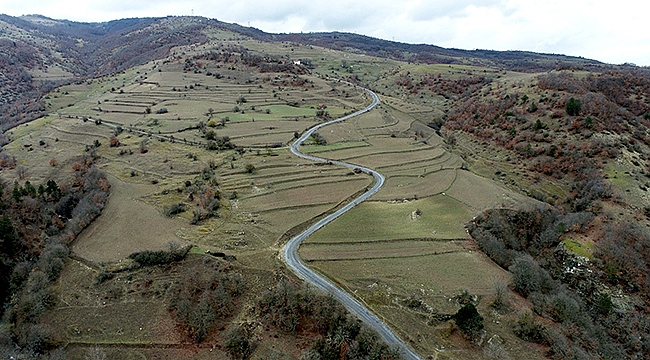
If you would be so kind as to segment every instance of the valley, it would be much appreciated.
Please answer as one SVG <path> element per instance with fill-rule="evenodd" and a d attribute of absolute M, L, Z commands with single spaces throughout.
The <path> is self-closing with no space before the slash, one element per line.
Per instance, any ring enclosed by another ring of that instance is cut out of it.
<path fill-rule="evenodd" d="M 649 75 L 645 69 L 620 69 L 586 60 L 538 54 L 523 62 L 489 60 L 449 51 L 441 55 L 451 63 L 429 62 L 377 54 L 341 41 L 326 47 L 317 35 L 273 36 L 199 18 L 147 19 L 134 34 L 153 34 L 171 24 L 198 41 L 166 44 L 136 65 L 113 57 L 115 68 L 74 79 L 61 64 L 33 72 L 60 82 L 39 97 L 43 116 L 6 126 L 1 174 L 7 199 L 12 185 L 74 182 L 90 165 L 105 174 L 111 191 L 99 215 L 71 240 L 59 276 L 52 280 L 52 297 L 41 316 L 2 323 L 2 335 L 28 349 L 37 334 L 42 345 L 32 351 L 71 358 L 209 358 L 294 359 L 343 354 L 351 358 L 371 349 L 387 359 L 398 355 L 318 291 L 304 284 L 285 262 L 284 245 L 307 228 L 352 203 L 357 205 L 305 239 L 296 251 L 306 266 L 365 306 L 423 359 L 563 358 L 570 353 L 579 358 L 641 358 L 647 350 L 647 332 L 638 339 L 627 338 L 618 331 L 626 321 L 637 335 L 647 330 L 647 235 L 647 137 Z M 469 332 L 459 327 L 458 310 L 469 304 L 481 314 L 481 329 Z M 303 136 L 308 129 L 366 108 L 375 98 L 380 102 L 372 109 Z M 366 167 L 385 176 L 383 187 L 359 205 L 354 201 L 377 183 Z M 315 162 L 293 155 L 292 144 L 300 138 L 299 152 L 332 161 Z M 36 260 L 50 240 L 47 224 L 32 258 Z M 31 203 L 29 194 L 7 203 L 11 210 Z M 575 97 L 583 102 L 577 114 L 565 105 Z M 522 275 L 526 283 L 550 282 L 553 286 L 521 287 Z M 625 266 L 626 257 L 635 259 L 638 273 Z M 588 327 L 586 339 L 570 331 Z M 18 310 L 10 310 L 4 318 L 25 316 Z M 22 308 L 17 295 L 7 308 Z M 533 270 L 521 275 L 524 262 Z"/>

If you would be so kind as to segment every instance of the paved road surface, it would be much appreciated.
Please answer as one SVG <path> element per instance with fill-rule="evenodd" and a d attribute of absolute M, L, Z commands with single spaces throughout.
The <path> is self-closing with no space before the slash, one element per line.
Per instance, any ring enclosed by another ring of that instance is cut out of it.
<path fill-rule="evenodd" d="M 300 260 L 297 251 L 300 243 L 313 233 L 374 194 L 383 186 L 385 179 L 383 175 L 371 169 L 360 166 L 303 154 L 299 149 L 300 144 L 310 137 L 312 133 L 327 125 L 344 121 L 369 111 L 379 103 L 379 98 L 374 92 L 364 89 L 373 99 L 373 103 L 361 110 L 354 113 L 316 126 L 310 129 L 294 142 L 290 148 L 292 153 L 302 158 L 317 162 L 327 162 L 353 169 L 360 169 L 364 172 L 373 176 L 376 182 L 370 189 L 354 200 L 335 212 L 322 219 L 300 234 L 291 239 L 285 246 L 283 250 L 284 258 L 288 266 L 294 270 L 300 277 L 327 292 L 339 301 L 366 324 L 376 331 L 390 347 L 399 349 L 403 358 L 409 360 L 420 360 L 419 356 L 412 351 L 409 346 L 400 339 L 374 314 L 350 295 L 310 269 Z"/>

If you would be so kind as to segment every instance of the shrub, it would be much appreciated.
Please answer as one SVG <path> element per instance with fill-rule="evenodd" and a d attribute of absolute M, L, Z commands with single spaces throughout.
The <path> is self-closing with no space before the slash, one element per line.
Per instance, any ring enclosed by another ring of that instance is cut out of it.
<path fill-rule="evenodd" d="M 176 321 L 185 327 L 186 334 L 198 343 L 205 339 L 215 327 L 217 320 L 234 314 L 233 299 L 241 295 L 245 286 L 242 275 L 235 273 L 225 272 L 218 266 L 210 266 L 206 263 L 191 269 L 187 272 L 181 282 L 172 288 L 173 293 L 169 307 L 173 312 Z"/>
<path fill-rule="evenodd" d="M 187 210 L 187 208 L 185 204 L 181 202 L 177 203 L 175 203 L 164 208 L 164 212 L 166 216 L 171 217 L 175 215 L 179 214 Z"/>
<path fill-rule="evenodd" d="M 457 325 L 462 333 L 467 336 L 472 337 L 478 334 L 484 327 L 483 322 L 483 318 L 478 312 L 475 306 L 471 303 L 466 303 L 453 317 Z"/>
<path fill-rule="evenodd" d="M 49 281 L 54 281 L 58 276 L 63 268 L 64 262 L 68 255 L 68 249 L 62 243 L 48 243 L 43 250 L 39 259 L 38 267 L 47 274 Z"/>
<path fill-rule="evenodd" d="M 508 289 L 506 284 L 502 281 L 498 280 L 493 285 L 493 293 L 495 297 L 494 301 L 490 304 L 497 310 L 502 310 L 507 309 L 509 305 L 508 296 Z"/>
<path fill-rule="evenodd" d="M 327 142 L 325 138 L 317 132 L 315 132 L 311 134 L 311 137 L 313 141 L 316 145 L 327 145 Z"/>
<path fill-rule="evenodd" d="M 581 101 L 572 97 L 567 101 L 566 106 L 566 110 L 567 114 L 571 116 L 575 116 L 579 115 L 581 108 Z"/>
<path fill-rule="evenodd" d="M 115 275 L 112 273 L 104 271 L 101 271 L 97 274 L 96 279 L 96 284 L 100 284 L 113 278 Z"/>
<path fill-rule="evenodd" d="M 273 289 L 263 292 L 257 301 L 257 308 L 266 323 L 287 332 L 315 331 L 328 340 L 319 339 L 308 351 L 303 352 L 303 359 L 399 359 L 399 354 L 388 347 L 374 331 L 360 324 L 359 320 L 353 317 L 332 297 L 315 292 L 309 288 L 299 286 L 282 279 Z"/>
<path fill-rule="evenodd" d="M 526 296 L 533 292 L 540 292 L 547 293 L 554 288 L 552 279 L 546 270 L 542 269 L 536 261 L 529 255 L 521 255 L 514 260 L 512 265 L 508 269 L 513 275 L 513 284 L 514 290 Z"/>
<path fill-rule="evenodd" d="M 228 353 L 232 359 L 244 359 L 248 358 L 251 354 L 253 350 L 253 343 L 251 333 L 241 326 L 237 326 L 229 330 L 226 334 L 226 340 L 225 347 Z"/>
<path fill-rule="evenodd" d="M 185 247 L 187 248 L 177 250 L 165 251 L 148 251 L 136 252 L 129 255 L 129 257 L 142 266 L 152 266 L 166 264 L 182 260 L 186 256 L 190 249 L 190 247 Z"/>
<path fill-rule="evenodd" d="M 148 140 L 146 139 L 144 139 L 140 142 L 139 147 L 139 151 L 142 155 L 143 154 L 148 152 L 148 147 L 147 149 Z"/>
<path fill-rule="evenodd" d="M 536 319 L 534 314 L 529 309 L 520 316 L 513 330 L 517 336 L 524 340 L 541 344 L 548 344 L 548 336 L 546 327 L 538 320 Z"/>

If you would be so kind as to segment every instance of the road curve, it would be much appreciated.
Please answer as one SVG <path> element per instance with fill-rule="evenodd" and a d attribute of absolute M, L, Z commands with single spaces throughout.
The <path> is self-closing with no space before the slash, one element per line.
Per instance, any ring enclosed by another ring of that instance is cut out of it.
<path fill-rule="evenodd" d="M 352 114 L 320 124 L 309 129 L 291 145 L 290 149 L 292 153 L 302 158 L 316 162 L 325 162 L 346 167 L 352 169 L 360 169 L 364 172 L 373 176 L 375 180 L 374 185 L 363 194 L 335 212 L 318 221 L 300 234 L 294 237 L 284 246 L 283 251 L 284 258 L 287 264 L 298 276 L 328 293 L 338 300 L 350 311 L 370 327 L 375 330 L 390 347 L 398 348 L 403 358 L 409 360 L 420 360 L 419 356 L 412 351 L 409 346 L 400 339 L 374 314 L 350 295 L 310 269 L 301 261 L 298 255 L 298 248 L 302 241 L 315 232 L 368 198 L 374 194 L 383 186 L 385 179 L 383 175 L 371 169 L 347 163 L 327 159 L 304 154 L 300 152 L 299 146 L 316 131 L 328 125 L 344 121 L 367 112 L 379 104 L 379 98 L 375 93 L 365 88 L 361 88 L 372 96 L 373 102 L 365 108 Z"/>

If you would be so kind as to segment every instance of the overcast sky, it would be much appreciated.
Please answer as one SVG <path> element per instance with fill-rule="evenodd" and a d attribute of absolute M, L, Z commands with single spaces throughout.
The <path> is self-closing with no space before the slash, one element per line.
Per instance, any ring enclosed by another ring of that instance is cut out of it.
<path fill-rule="evenodd" d="M 335 31 L 352 32 L 385 39 L 411 43 L 425 43 L 463 49 L 520 50 L 581 56 L 615 64 L 627 62 L 650 67 L 650 27 L 647 20 L 650 13 L 650 2 L 641 0 L 485 0 L 418 0 L 406 1 L 384 0 L 278 0 L 266 1 L 244 0 L 188 0 L 184 1 L 172 0 L 0 0 L 0 13 L 16 16 L 27 14 L 39 14 L 58 19 L 93 22 L 135 17 L 154 17 L 170 15 L 198 15 L 255 27 L 267 32 Z"/>

